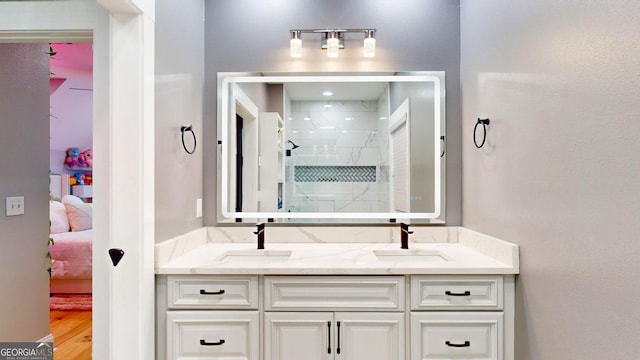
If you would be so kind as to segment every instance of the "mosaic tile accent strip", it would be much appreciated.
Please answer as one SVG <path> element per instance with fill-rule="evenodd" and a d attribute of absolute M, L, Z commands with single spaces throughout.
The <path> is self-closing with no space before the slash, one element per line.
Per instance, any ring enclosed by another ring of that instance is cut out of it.
<path fill-rule="evenodd" d="M 294 181 L 297 182 L 376 182 L 376 166 L 294 166 Z"/>

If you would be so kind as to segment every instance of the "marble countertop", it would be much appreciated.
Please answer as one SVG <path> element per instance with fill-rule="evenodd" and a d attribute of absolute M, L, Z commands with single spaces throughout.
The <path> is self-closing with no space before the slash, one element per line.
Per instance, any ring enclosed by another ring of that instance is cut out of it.
<path fill-rule="evenodd" d="M 256 243 L 224 243 L 206 242 L 156 264 L 156 274 L 267 274 L 290 275 L 358 275 L 451 274 L 517 274 L 519 270 L 517 258 L 517 246 L 498 240 L 495 244 L 485 239 L 477 240 L 472 237 L 469 241 L 453 242 L 409 243 L 409 250 L 402 250 L 397 243 L 267 243 L 264 250 L 256 250 Z M 498 255 L 492 256 L 492 251 Z"/>

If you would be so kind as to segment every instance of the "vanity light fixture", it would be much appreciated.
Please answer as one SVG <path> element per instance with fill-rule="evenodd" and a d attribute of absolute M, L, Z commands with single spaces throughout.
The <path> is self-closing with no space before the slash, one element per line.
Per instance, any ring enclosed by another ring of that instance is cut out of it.
<path fill-rule="evenodd" d="M 300 58 L 302 55 L 302 42 L 300 38 L 300 32 L 298 31 L 291 31 L 290 50 L 290 56 L 293 58 Z"/>
<path fill-rule="evenodd" d="M 369 31 L 365 31 L 364 48 L 364 57 L 371 58 L 375 56 L 375 42 L 376 44 L 375 35 L 375 30 L 367 30 Z"/>
<path fill-rule="evenodd" d="M 326 34 L 326 42 L 327 56 L 330 58 L 334 58 L 338 57 L 339 53 L 339 48 L 340 42 L 338 36 L 339 33 L 334 32 L 330 32 Z"/>
<path fill-rule="evenodd" d="M 290 44 L 290 56 L 293 58 L 300 58 L 302 55 L 302 46 L 301 33 L 315 33 L 321 35 L 321 49 L 327 49 L 327 57 L 336 58 L 339 54 L 339 49 L 344 49 L 344 38 L 346 33 L 364 33 L 364 57 L 375 57 L 375 48 L 376 42 L 375 37 L 376 29 L 293 29 L 289 31 L 291 35 Z"/>

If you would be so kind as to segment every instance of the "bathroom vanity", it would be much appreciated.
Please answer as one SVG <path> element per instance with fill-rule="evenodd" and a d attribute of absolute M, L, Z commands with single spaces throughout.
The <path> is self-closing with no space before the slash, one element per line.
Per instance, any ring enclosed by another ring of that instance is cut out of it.
<path fill-rule="evenodd" d="M 408 249 L 400 249 L 398 227 L 372 227 L 266 227 L 267 239 L 264 250 L 256 250 L 255 236 L 243 227 L 228 228 L 213 227 L 201 229 L 156 245 L 157 333 L 158 359 L 233 359 L 266 360 L 330 359 L 369 360 L 476 359 L 513 360 L 514 304 L 514 277 L 518 272 L 518 248 L 514 245 L 461 227 L 413 227 Z"/>
<path fill-rule="evenodd" d="M 422 360 L 437 359 L 514 360 L 514 284 L 519 269 L 517 245 L 456 226 L 426 226 L 445 223 L 445 72 L 393 73 L 384 74 L 218 74 L 217 193 L 216 227 L 202 228 L 156 245 L 157 360 Z"/>

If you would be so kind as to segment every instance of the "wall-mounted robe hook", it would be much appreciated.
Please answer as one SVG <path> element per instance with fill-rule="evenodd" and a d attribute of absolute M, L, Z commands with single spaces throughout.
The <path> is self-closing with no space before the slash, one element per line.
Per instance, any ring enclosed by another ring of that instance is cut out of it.
<path fill-rule="evenodd" d="M 490 124 L 490 120 L 489 118 L 483 119 L 478 118 L 477 121 L 476 125 L 474 126 L 474 130 L 473 137 L 474 143 L 477 148 L 482 148 L 486 140 L 487 131 L 486 126 Z M 482 125 L 483 133 L 482 140 L 479 145 L 476 138 L 476 134 L 478 127 L 481 123 Z"/>
<path fill-rule="evenodd" d="M 193 154 L 195 151 L 197 143 L 196 142 L 196 136 L 193 130 L 191 125 L 187 126 L 181 126 L 182 140 L 182 144 L 185 151 L 189 154 Z M 185 132 L 191 132 L 193 139 L 194 144 L 193 145 L 193 149 L 189 150 L 187 148 L 185 144 Z"/>
<path fill-rule="evenodd" d="M 446 144 L 445 137 L 443 134 L 440 138 L 442 145 L 442 150 L 440 156 L 441 158 L 444 157 L 446 149 Z"/>

